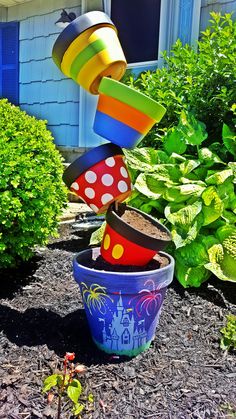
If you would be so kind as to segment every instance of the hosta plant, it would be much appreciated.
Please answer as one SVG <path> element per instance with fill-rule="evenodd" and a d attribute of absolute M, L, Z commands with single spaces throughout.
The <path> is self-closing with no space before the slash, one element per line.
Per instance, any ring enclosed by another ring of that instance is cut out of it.
<path fill-rule="evenodd" d="M 46 127 L 46 121 L 42 121 L 30 116 L 5 100 L 0 100 L 0 268 L 16 265 L 19 260 L 27 260 L 31 256 L 34 245 L 46 243 L 50 235 L 56 233 L 59 217 L 66 200 L 66 190 L 62 181 L 63 166 L 61 157 L 55 147 L 51 133 Z"/>
<path fill-rule="evenodd" d="M 222 335 L 221 339 L 220 344 L 221 349 L 226 350 L 232 349 L 236 350 L 236 316 L 232 314 L 231 314 L 227 316 L 227 322 L 226 326 L 221 329 L 220 331 Z"/>
<path fill-rule="evenodd" d="M 182 112 L 178 126 L 171 128 L 163 139 L 163 150 L 157 150 L 150 148 L 143 148 L 131 150 L 125 150 L 126 159 L 133 179 L 134 191 L 130 199 L 129 204 L 151 214 L 168 226 L 172 233 L 173 245 L 169 250 L 174 256 L 176 260 L 176 276 L 184 287 L 193 286 L 197 287 L 207 280 L 212 273 L 222 280 L 231 281 L 236 281 L 236 196 L 235 190 L 236 176 L 235 150 L 236 140 L 235 134 L 227 125 L 223 125 L 222 134 L 221 158 L 211 147 L 204 147 L 203 143 L 206 139 L 207 135 L 204 124 L 197 121 L 193 116 Z M 227 157 L 224 162 L 222 155 Z"/>

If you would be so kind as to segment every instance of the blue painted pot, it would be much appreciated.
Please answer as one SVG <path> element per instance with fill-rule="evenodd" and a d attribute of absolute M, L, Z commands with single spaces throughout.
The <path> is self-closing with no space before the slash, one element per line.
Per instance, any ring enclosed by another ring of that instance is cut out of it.
<path fill-rule="evenodd" d="M 160 251 L 160 255 L 168 258 L 169 264 L 162 268 L 149 271 L 137 272 L 111 272 L 92 269 L 89 266 L 90 261 L 96 259 L 100 254 L 100 248 L 93 248 L 81 252 L 74 258 L 73 265 L 75 279 L 80 287 L 86 314 L 92 337 L 97 347 L 107 353 L 119 355 L 135 356 L 147 349 L 150 345 L 154 337 L 167 287 L 173 281 L 174 267 L 174 259 L 166 253 Z"/>

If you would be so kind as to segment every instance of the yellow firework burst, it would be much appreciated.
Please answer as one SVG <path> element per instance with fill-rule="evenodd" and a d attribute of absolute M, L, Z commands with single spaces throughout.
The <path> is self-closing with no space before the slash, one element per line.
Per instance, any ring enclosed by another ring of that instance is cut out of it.
<path fill-rule="evenodd" d="M 112 302 L 113 302 L 112 298 L 106 293 L 106 288 L 101 286 L 97 284 L 93 284 L 89 287 L 83 282 L 81 283 L 82 289 L 82 295 L 84 303 L 86 304 L 89 310 L 90 314 L 93 314 L 92 310 L 98 311 L 102 314 L 106 314 L 106 303 L 108 299 Z"/>

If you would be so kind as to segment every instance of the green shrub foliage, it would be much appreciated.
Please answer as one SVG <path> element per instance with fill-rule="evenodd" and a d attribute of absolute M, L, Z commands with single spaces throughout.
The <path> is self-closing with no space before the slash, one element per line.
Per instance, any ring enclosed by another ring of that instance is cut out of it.
<path fill-rule="evenodd" d="M 179 114 L 184 109 L 192 112 L 197 119 L 205 123 L 208 134 L 208 145 L 221 135 L 222 124 L 227 123 L 231 128 L 233 115 L 230 109 L 236 101 L 236 22 L 233 22 L 230 14 L 222 15 L 212 12 L 210 21 L 211 26 L 203 32 L 197 48 L 193 48 L 188 45 L 183 46 L 180 40 L 175 43 L 169 56 L 165 51 L 163 55 L 165 65 L 154 72 L 148 71 L 140 74 L 137 79 L 130 77 L 128 84 L 141 91 L 164 105 L 167 109 L 166 114 L 161 122 L 153 128 L 143 141 L 141 146 L 156 146 L 159 135 L 161 129 L 168 128 L 178 123 Z"/>
<path fill-rule="evenodd" d="M 63 164 L 59 153 L 55 148 L 50 131 L 46 129 L 46 122 L 27 115 L 17 107 L 10 104 L 4 98 L 0 103 L 0 268 L 16 265 L 18 261 L 31 258 L 33 245 L 46 243 L 49 236 L 56 234 L 58 218 L 66 201 L 66 191 L 62 181 Z"/>

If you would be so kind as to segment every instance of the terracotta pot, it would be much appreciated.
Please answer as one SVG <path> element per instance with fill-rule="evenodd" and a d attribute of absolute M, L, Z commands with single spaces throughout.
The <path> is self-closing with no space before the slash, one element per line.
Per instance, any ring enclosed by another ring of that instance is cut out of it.
<path fill-rule="evenodd" d="M 104 77 L 99 86 L 99 98 L 93 128 L 97 134 L 122 147 L 129 148 L 134 148 L 143 138 L 149 131 L 155 123 L 161 120 L 166 111 L 164 107 L 142 93 L 115 80 Z"/>
<path fill-rule="evenodd" d="M 71 78 L 92 94 L 97 94 L 99 84 L 103 76 L 108 76 L 118 80 L 122 77 L 126 69 L 127 64 L 124 54 L 117 36 L 117 31 L 114 25 L 110 19 L 105 13 L 97 11 L 93 11 L 80 16 L 69 24 L 62 32 L 57 39 L 54 45 L 52 55 L 56 64 L 65 75 Z"/>
<path fill-rule="evenodd" d="M 164 249 L 171 240 L 171 234 L 168 229 L 151 216 L 141 211 L 123 204 L 119 204 L 117 211 L 113 203 L 109 208 L 106 215 L 106 226 L 101 247 L 101 255 L 109 264 L 131 265 L 144 266 L 152 259 L 157 252 Z M 146 221 L 150 224 L 148 225 L 139 226 L 145 231 L 137 230 L 132 223 L 133 216 L 129 218 L 131 220 L 130 224 L 123 220 L 122 217 L 126 211 L 132 211 L 131 215 L 135 213 L 139 215 L 139 223 L 145 223 Z M 151 228 L 153 235 L 151 236 L 147 228 Z"/>
<path fill-rule="evenodd" d="M 92 259 L 96 259 L 100 252 L 100 248 L 93 248 L 79 253 L 75 258 L 73 262 L 74 274 L 75 279 L 80 287 L 86 314 L 93 340 L 98 348 L 108 353 L 120 355 L 135 356 L 147 349 L 150 345 L 154 337 L 167 287 L 173 281 L 174 265 L 174 259 L 169 255 L 163 252 L 159 255 L 166 257 L 170 261 L 168 265 L 162 268 L 148 271 L 136 272 L 113 272 L 101 271 L 89 268 L 89 263 Z"/>
<path fill-rule="evenodd" d="M 72 192 L 76 193 L 81 199 L 89 205 L 94 212 L 99 213 L 104 213 L 111 203 L 115 201 L 122 202 L 131 194 L 131 180 L 125 163 L 123 159 L 123 153 L 120 147 L 110 143 L 96 147 L 85 153 L 71 164 L 65 171 L 63 175 L 63 180 Z"/>

